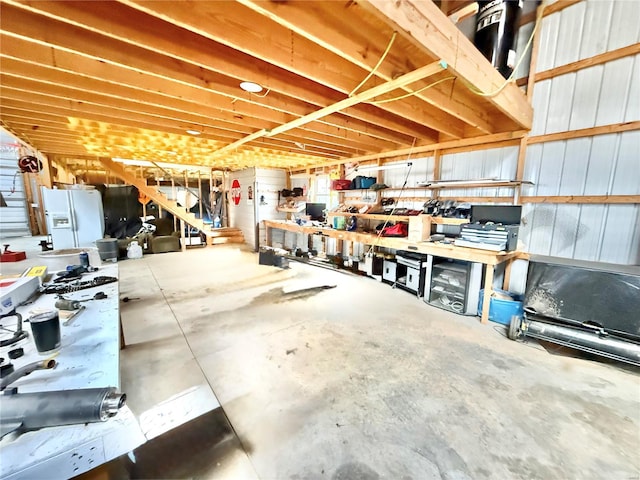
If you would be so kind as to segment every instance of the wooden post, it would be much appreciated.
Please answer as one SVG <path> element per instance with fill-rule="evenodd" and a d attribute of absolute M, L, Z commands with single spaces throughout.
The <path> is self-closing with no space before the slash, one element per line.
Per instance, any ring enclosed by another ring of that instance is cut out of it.
<path fill-rule="evenodd" d="M 526 97 L 531 105 L 533 94 L 534 89 L 538 55 L 540 43 L 542 25 L 539 25 L 533 40 L 527 85 Z M 529 133 L 522 137 L 520 142 L 515 180 L 522 181 L 524 172 Z M 513 204 L 519 204 L 522 193 L 522 185 L 517 185 L 514 189 Z M 542 23 L 542 10 L 545 8 L 544 1 L 538 7 L 536 11 L 536 18 Z"/>
<path fill-rule="evenodd" d="M 199 209 L 200 221 L 204 221 L 203 213 L 202 192 L 202 186 L 201 173 L 199 169 L 198 171 L 198 199 Z"/>
<path fill-rule="evenodd" d="M 174 179 L 173 180 L 173 175 L 171 178 L 172 196 L 172 200 L 176 202 L 177 202 L 177 197 Z M 174 231 L 177 230 L 177 219 L 175 215 L 173 215 L 174 223 Z"/>
<path fill-rule="evenodd" d="M 161 218 L 162 218 L 162 206 L 159 204 L 157 205 L 158 209 L 158 217 Z M 156 177 L 156 189 L 160 194 L 160 183 L 158 179 Z"/>
<path fill-rule="evenodd" d="M 183 219 L 180 219 L 181 240 L 181 249 L 184 253 L 186 251 L 186 247 L 185 230 L 185 223 Z M 175 220 L 175 215 L 174 218 Z"/>
<path fill-rule="evenodd" d="M 221 227 L 229 227 L 228 209 L 226 193 L 225 189 L 226 187 L 226 179 L 225 172 L 222 172 L 222 179 L 220 187 L 221 192 L 220 201 L 222 202 L 221 209 Z"/>
<path fill-rule="evenodd" d="M 525 167 L 528 139 L 527 135 L 520 140 L 515 180 L 522 181 Z M 517 185 L 514 189 L 514 193 L 513 204 L 519 204 L 520 202 L 522 185 Z"/>
<path fill-rule="evenodd" d="M 35 203 L 34 198 L 34 194 L 31 181 L 34 174 L 26 173 L 22 173 L 22 175 L 24 186 L 24 190 L 27 206 L 29 224 L 31 235 L 38 235 L 40 234 L 36 217 L 33 206 L 31 206 Z"/>
<path fill-rule="evenodd" d="M 214 170 L 210 169 L 209 174 L 209 201 L 211 216 L 212 225 L 211 223 L 211 229 L 213 229 L 214 213 L 214 199 L 215 197 L 214 192 L 214 188 L 213 171 Z"/>
<path fill-rule="evenodd" d="M 439 181 L 441 178 L 441 150 L 434 150 L 434 181 Z M 433 189 L 431 192 L 431 198 L 436 199 L 438 198 L 440 193 L 440 189 Z"/>

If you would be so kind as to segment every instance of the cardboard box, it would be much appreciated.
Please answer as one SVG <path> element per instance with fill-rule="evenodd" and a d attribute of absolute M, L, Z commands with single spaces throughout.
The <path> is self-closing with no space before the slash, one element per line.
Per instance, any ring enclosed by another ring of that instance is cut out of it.
<path fill-rule="evenodd" d="M 419 242 L 423 241 L 428 240 L 431 235 L 431 215 L 418 215 L 416 216 L 409 217 L 408 240 L 412 242 Z"/>

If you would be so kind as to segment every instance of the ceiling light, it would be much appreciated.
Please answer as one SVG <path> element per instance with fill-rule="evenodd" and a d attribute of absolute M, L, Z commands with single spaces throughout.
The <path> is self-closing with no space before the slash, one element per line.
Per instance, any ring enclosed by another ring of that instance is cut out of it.
<path fill-rule="evenodd" d="M 199 130 L 195 129 L 187 129 L 186 132 L 187 133 L 191 135 L 199 135 L 202 133 Z"/>
<path fill-rule="evenodd" d="M 263 87 L 260 85 L 254 82 L 245 81 L 240 83 L 240 88 L 244 90 L 245 91 L 252 93 L 258 93 L 262 91 Z"/>

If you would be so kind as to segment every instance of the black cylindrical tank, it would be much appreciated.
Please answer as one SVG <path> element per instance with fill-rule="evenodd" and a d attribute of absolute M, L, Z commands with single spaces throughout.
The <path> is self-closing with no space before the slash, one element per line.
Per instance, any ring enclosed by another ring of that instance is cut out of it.
<path fill-rule="evenodd" d="M 474 40 L 475 45 L 506 79 L 512 74 L 516 61 L 515 42 L 518 29 L 518 24 L 523 5 L 522 0 L 493 0 L 489 1 L 478 1 L 479 9 L 476 18 L 476 30 Z"/>

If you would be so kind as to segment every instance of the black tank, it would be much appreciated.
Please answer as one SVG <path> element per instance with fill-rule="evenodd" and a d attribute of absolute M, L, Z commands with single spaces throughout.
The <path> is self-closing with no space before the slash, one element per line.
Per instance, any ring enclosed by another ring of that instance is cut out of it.
<path fill-rule="evenodd" d="M 507 79 L 512 73 L 516 62 L 515 42 L 518 29 L 518 24 L 523 4 L 522 0 L 493 0 L 489 1 L 479 1 L 479 10 L 476 17 L 476 30 L 474 40 L 474 44 L 501 74 Z"/>

